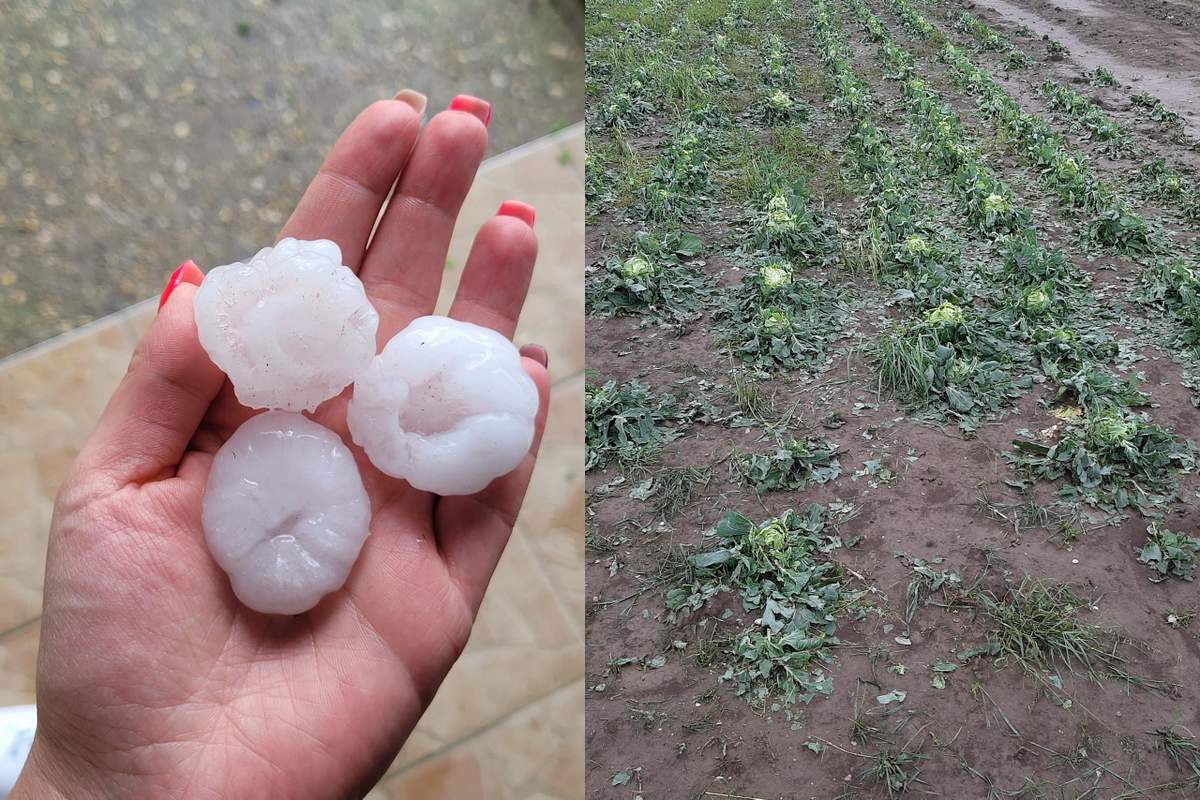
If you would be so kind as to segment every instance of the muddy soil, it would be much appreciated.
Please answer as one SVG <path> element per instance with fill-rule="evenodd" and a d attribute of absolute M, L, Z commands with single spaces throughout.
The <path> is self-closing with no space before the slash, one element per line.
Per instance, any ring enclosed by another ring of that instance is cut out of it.
<path fill-rule="evenodd" d="M 1105 65 L 1121 83 L 1157 96 L 1167 108 L 1183 115 L 1187 132 L 1194 137 L 1200 133 L 1200 19 L 1196 3 L 1183 0 L 980 0 L 976 3 L 960 3 L 991 23 L 1027 26 L 1038 37 L 1049 36 L 1065 45 L 1074 61 L 1089 70 Z"/>

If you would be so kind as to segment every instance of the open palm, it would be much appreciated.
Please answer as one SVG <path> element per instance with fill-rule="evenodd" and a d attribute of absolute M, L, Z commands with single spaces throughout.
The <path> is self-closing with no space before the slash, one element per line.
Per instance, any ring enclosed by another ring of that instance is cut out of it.
<path fill-rule="evenodd" d="M 215 451 L 252 412 L 237 404 L 231 387 L 198 345 L 192 311 L 197 271 L 172 291 L 60 494 L 51 531 L 37 688 L 39 725 L 30 761 L 13 796 L 226 797 L 348 797 L 365 792 L 387 767 L 465 644 L 484 591 L 511 531 L 531 473 L 545 417 L 549 385 L 543 359 L 522 359 L 539 389 L 541 403 L 533 448 L 521 466 L 474 497 L 437 498 L 381 473 L 352 445 L 373 508 L 370 534 L 345 587 L 302 616 L 268 618 L 240 605 L 206 549 L 200 522 L 201 497 Z M 403 98 L 370 105 L 342 134 L 280 236 L 336 241 L 380 313 L 380 345 L 415 317 L 433 312 L 452 229 L 486 146 L 486 106 L 464 100 L 420 127 L 419 101 Z M 499 214 L 480 228 L 450 314 L 513 335 L 536 254 L 536 240 L 528 221 Z M 344 419 L 348 391 L 321 406 L 312 417 L 350 442 Z M 394 184 L 394 191 L 372 238 L 372 230 Z"/>

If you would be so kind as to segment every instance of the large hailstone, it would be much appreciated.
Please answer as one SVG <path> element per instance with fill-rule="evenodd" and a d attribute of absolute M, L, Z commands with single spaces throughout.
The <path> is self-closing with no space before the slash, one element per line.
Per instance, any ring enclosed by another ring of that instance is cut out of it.
<path fill-rule="evenodd" d="M 214 458 L 202 504 L 202 523 L 209 549 L 216 562 L 229 574 L 234 592 L 243 604 L 262 613 L 299 614 L 315 606 L 323 596 L 342 587 L 368 534 L 371 508 L 352 453 L 336 434 L 299 414 L 271 411 L 252 418 L 239 427 Z"/>
<path fill-rule="evenodd" d="M 200 342 L 215 364 L 227 374 L 241 403 L 252 408 L 276 408 L 292 411 L 311 410 L 325 400 L 340 393 L 371 360 L 375 353 L 378 316 L 356 275 L 342 264 L 339 246 L 328 240 L 307 241 L 285 238 L 273 247 L 263 248 L 249 260 L 215 268 L 206 277 L 195 296 L 194 307 Z"/>
<path fill-rule="evenodd" d="M 516 467 L 530 450 L 539 398 L 536 387 L 523 369 L 518 351 L 509 340 L 491 329 L 443 317 L 427 316 L 416 319 L 392 339 L 356 380 L 346 419 L 355 442 L 363 447 L 373 464 L 390 476 L 406 479 L 413 487 L 441 495 L 473 494 Z"/>

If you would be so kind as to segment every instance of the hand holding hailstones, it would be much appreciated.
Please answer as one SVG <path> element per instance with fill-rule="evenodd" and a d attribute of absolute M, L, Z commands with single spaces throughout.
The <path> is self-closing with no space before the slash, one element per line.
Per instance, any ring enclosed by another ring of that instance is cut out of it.
<path fill-rule="evenodd" d="M 229 576 L 240 602 L 262 613 L 300 614 L 343 585 L 369 532 L 370 505 L 352 453 L 335 433 L 296 412 L 313 409 L 355 382 L 346 417 L 353 437 L 377 469 L 393 477 L 406 479 L 414 488 L 442 495 L 473 494 L 520 464 L 532 444 L 538 394 L 510 340 L 487 328 L 442 317 L 419 317 L 374 355 L 379 318 L 356 275 L 341 263 L 341 249 L 329 240 L 303 241 L 289 238 L 258 252 L 251 260 L 212 269 L 194 298 L 200 344 L 231 381 L 239 401 L 250 407 L 276 409 L 246 421 L 216 454 L 206 487 L 201 516 L 209 551 Z"/>

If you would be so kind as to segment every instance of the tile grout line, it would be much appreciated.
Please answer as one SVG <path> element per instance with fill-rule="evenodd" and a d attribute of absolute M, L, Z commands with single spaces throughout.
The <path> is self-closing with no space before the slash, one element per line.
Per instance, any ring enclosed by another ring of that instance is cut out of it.
<path fill-rule="evenodd" d="M 11 627 L 0 632 L 0 641 L 11 635 L 17 634 L 27 628 L 39 623 L 42 615 L 39 615 Z"/>
<path fill-rule="evenodd" d="M 526 542 L 542 576 L 552 589 L 556 603 L 572 628 L 577 640 L 584 641 L 582 626 L 575 624 L 574 615 L 569 607 L 566 599 L 563 595 L 566 590 L 553 578 L 544 561 L 540 549 L 531 541 Z M 560 379 L 551 385 L 552 390 L 556 387 L 564 385 L 586 374 L 586 368 L 582 368 L 568 376 Z M 519 517 L 513 529 L 515 533 L 520 525 Z M 528 531 L 528 528 L 520 527 L 522 534 Z"/>
<path fill-rule="evenodd" d="M 460 738 L 447 743 L 441 747 L 422 756 L 392 772 L 386 773 L 380 781 L 382 783 L 411 771 L 421 765 L 433 760 L 477 739 L 523 712 L 547 700 L 554 695 L 568 688 L 575 683 L 584 680 L 585 676 L 582 672 L 578 675 L 574 676 L 521 706 L 506 712 Z"/>
<path fill-rule="evenodd" d="M 552 390 L 574 380 L 578 377 L 586 373 L 586 368 L 581 368 L 563 377 L 556 380 L 551 383 L 551 388 Z"/>

